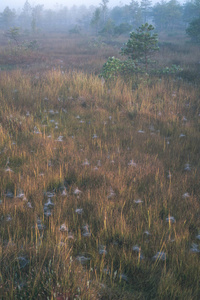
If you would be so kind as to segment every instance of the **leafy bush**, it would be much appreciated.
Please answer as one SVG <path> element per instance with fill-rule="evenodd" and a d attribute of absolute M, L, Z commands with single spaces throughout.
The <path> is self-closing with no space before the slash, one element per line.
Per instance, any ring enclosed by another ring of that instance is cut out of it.
<path fill-rule="evenodd" d="M 125 61 L 121 61 L 120 59 L 113 57 L 109 57 L 108 61 L 103 65 L 102 71 L 100 75 L 102 77 L 106 80 L 114 80 L 118 77 L 122 77 L 124 80 L 128 80 L 130 79 L 132 74 L 134 73 L 138 70 L 135 66 L 135 63 L 131 60 L 129 59 Z"/>
<path fill-rule="evenodd" d="M 175 74 L 183 70 L 179 65 L 176 65 L 174 64 L 170 67 L 166 67 L 163 69 L 159 70 L 159 73 L 166 74 Z"/>
<path fill-rule="evenodd" d="M 131 79 L 132 75 L 137 72 L 141 70 L 138 68 L 136 68 L 134 61 L 130 59 L 129 59 L 127 60 L 126 60 L 122 62 L 121 63 L 121 71 L 120 75 L 127 81 L 127 80 Z"/>
<path fill-rule="evenodd" d="M 100 75 L 102 77 L 106 80 L 110 79 L 114 79 L 119 75 L 121 68 L 121 61 L 113 56 L 114 57 L 109 57 L 107 62 L 103 65 L 102 71 Z"/>

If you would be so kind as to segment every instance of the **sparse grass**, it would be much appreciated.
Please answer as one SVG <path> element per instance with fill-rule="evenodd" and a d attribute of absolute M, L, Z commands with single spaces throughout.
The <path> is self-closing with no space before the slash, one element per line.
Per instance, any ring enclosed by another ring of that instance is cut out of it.
<path fill-rule="evenodd" d="M 47 54 L 45 64 L 52 61 L 50 57 L 66 59 L 67 63 L 59 66 L 56 70 L 41 69 L 31 65 L 30 70 L 1 71 L 0 84 L 0 179 L 0 265 L 0 282 L 2 299 L 164 299 L 200 299 L 199 275 L 200 271 L 199 254 L 193 243 L 199 246 L 198 236 L 200 228 L 199 176 L 200 121 L 199 86 L 182 80 L 171 78 L 145 78 L 138 80 L 137 87 L 133 89 L 119 80 L 108 88 L 98 77 L 90 73 L 95 73 L 106 58 L 113 51 L 111 46 L 88 52 L 88 44 L 77 38 L 68 46 L 67 41 L 62 41 L 60 47 L 49 49 L 60 44 L 53 41 L 60 36 L 52 36 L 53 43 L 47 38 L 46 48 L 40 51 Z M 83 64 L 77 72 L 73 70 L 72 55 L 78 70 L 79 62 L 76 58 L 80 56 Z M 60 229 L 62 224 L 66 224 L 66 231 Z M 54 204 L 47 204 L 49 196 Z M 77 187 L 81 194 L 74 194 Z M 89 67 L 84 59 L 87 55 Z M 163 252 L 156 258 L 157 252 Z M 90 66 L 94 64 L 92 72 Z M 66 71 L 68 65 L 71 70 Z"/>

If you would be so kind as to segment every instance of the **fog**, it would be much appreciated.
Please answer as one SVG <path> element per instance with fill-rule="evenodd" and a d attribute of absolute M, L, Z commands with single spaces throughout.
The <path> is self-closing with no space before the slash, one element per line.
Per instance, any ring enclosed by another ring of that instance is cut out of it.
<path fill-rule="evenodd" d="M 98 6 L 101 1 L 102 0 L 86 0 L 88 1 L 80 0 L 35 0 L 31 0 L 28 2 L 32 5 L 43 4 L 44 6 L 44 8 L 55 8 L 61 6 L 66 6 L 70 7 L 74 5 L 75 5 L 79 6 L 83 4 L 87 6 L 93 5 Z M 4 1 L 0 1 L 0 10 L 2 10 L 7 6 L 9 6 L 11 8 L 19 9 L 20 8 L 24 5 L 25 1 L 26 0 L 2 0 Z M 109 7 L 112 7 L 117 5 L 119 6 L 123 5 L 128 4 L 132 1 L 130 0 L 121 0 L 123 1 L 117 0 L 110 0 L 108 4 Z"/>
<path fill-rule="evenodd" d="M 14 3 L 14 0 L 9 0 L 5 2 L 7 7 L 2 9 L 0 15 L 0 29 L 7 30 L 12 27 L 17 26 L 21 30 L 36 33 L 42 31 L 63 31 L 72 34 L 89 33 L 97 35 L 112 36 L 116 35 L 127 34 L 132 30 L 137 29 L 141 24 L 148 23 L 154 25 L 157 31 L 168 31 L 169 33 L 173 30 L 185 30 L 191 20 L 198 17 L 198 12 L 195 8 L 194 4 L 190 3 L 184 5 L 177 1 L 171 0 L 167 2 L 154 3 L 158 1 L 144 1 L 140 2 L 128 0 L 119 3 L 118 0 L 111 0 L 103 5 L 102 0 L 88 0 L 85 5 L 81 5 L 82 0 L 75 1 L 53 0 L 47 2 L 47 0 L 30 0 L 27 2 L 24 0 L 19 0 Z"/>

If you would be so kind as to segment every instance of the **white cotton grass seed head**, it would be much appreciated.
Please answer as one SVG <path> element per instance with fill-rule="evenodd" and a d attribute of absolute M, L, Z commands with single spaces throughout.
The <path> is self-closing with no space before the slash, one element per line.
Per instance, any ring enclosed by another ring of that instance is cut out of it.
<path fill-rule="evenodd" d="M 25 198 L 25 195 L 23 191 L 19 191 L 16 197 L 16 198 L 23 199 Z"/>
<path fill-rule="evenodd" d="M 63 197 L 68 195 L 66 188 L 64 188 L 61 194 L 62 197 L 63 195 Z"/>
<path fill-rule="evenodd" d="M 63 136 L 59 136 L 57 139 L 57 140 L 54 141 L 63 142 Z"/>
<path fill-rule="evenodd" d="M 87 224 L 83 226 L 82 229 L 83 229 L 82 236 L 86 237 L 90 237 L 91 235 L 90 228 L 89 230 L 89 225 Z"/>
<path fill-rule="evenodd" d="M 50 217 L 52 214 L 51 209 L 44 207 L 44 214 L 46 217 Z"/>
<path fill-rule="evenodd" d="M 77 187 L 74 191 L 74 195 L 79 195 L 83 192 L 81 191 L 80 191 Z"/>
<path fill-rule="evenodd" d="M 110 192 L 108 196 L 108 199 L 114 197 L 115 196 L 115 192 L 113 190 L 111 186 L 110 188 Z"/>
<path fill-rule="evenodd" d="M 37 220 L 37 226 L 38 230 L 44 230 L 45 228 L 45 226 L 41 221 L 39 217 Z"/>
<path fill-rule="evenodd" d="M 29 262 L 30 261 L 25 258 L 21 256 L 19 257 L 16 258 L 16 259 L 19 263 L 20 269 L 24 268 Z"/>
<path fill-rule="evenodd" d="M 55 113 L 53 109 L 51 109 L 50 111 L 49 109 L 49 114 L 50 114 L 54 115 Z"/>
<path fill-rule="evenodd" d="M 33 208 L 31 202 L 27 202 L 27 207 L 31 209 Z"/>
<path fill-rule="evenodd" d="M 6 221 L 9 222 L 13 219 L 12 218 L 9 213 L 6 218 Z"/>
<path fill-rule="evenodd" d="M 82 255 L 78 256 L 77 256 L 76 260 L 77 260 L 82 264 L 83 264 L 90 260 L 90 258 L 88 257 L 86 257 Z"/>
<path fill-rule="evenodd" d="M 190 197 L 189 193 L 186 192 L 186 193 L 182 195 L 183 196 L 181 197 L 185 199 Z"/>
<path fill-rule="evenodd" d="M 140 199 L 136 199 L 138 200 L 134 200 L 134 202 L 137 204 L 142 203 L 144 202 Z"/>
<path fill-rule="evenodd" d="M 157 252 L 155 256 L 154 255 L 152 259 L 154 260 L 158 260 L 161 261 L 159 260 L 165 261 L 166 259 L 166 254 L 163 252 Z"/>
<path fill-rule="evenodd" d="M 62 232 L 68 232 L 68 228 L 64 222 L 62 225 L 61 225 L 59 230 Z"/>
<path fill-rule="evenodd" d="M 136 245 L 132 247 L 132 250 L 136 252 L 140 252 L 141 251 L 141 247 L 140 247 L 137 245 Z"/>
<path fill-rule="evenodd" d="M 54 206 L 54 204 L 51 200 L 51 198 L 48 198 L 47 202 L 44 204 L 44 207 L 50 207 Z"/>
<path fill-rule="evenodd" d="M 172 175 L 170 171 L 168 171 L 168 173 L 167 178 L 170 179 L 171 179 Z"/>
<path fill-rule="evenodd" d="M 101 245 L 99 247 L 99 254 L 104 255 L 106 255 L 107 254 L 106 247 L 107 246 Z"/>
<path fill-rule="evenodd" d="M 184 170 L 185 171 L 191 171 L 191 166 L 188 162 L 186 165 L 185 163 Z"/>
<path fill-rule="evenodd" d="M 148 236 L 152 234 L 150 232 L 146 230 L 145 232 L 144 230 L 144 234 Z"/>
<path fill-rule="evenodd" d="M 83 212 L 83 208 L 78 208 L 74 211 L 78 214 L 81 215 Z"/>
<path fill-rule="evenodd" d="M 129 161 L 128 166 L 135 167 L 138 165 L 132 160 L 130 160 L 130 163 Z"/>
<path fill-rule="evenodd" d="M 200 251 L 198 248 L 198 245 L 194 243 L 191 245 L 190 251 L 193 253 L 199 253 Z"/>
<path fill-rule="evenodd" d="M 9 172 L 10 173 L 15 172 L 9 167 L 5 169 L 5 172 Z"/>
<path fill-rule="evenodd" d="M 174 217 L 172 216 L 168 216 L 170 217 L 166 218 L 166 222 L 171 223 L 175 223 L 176 221 Z"/>
<path fill-rule="evenodd" d="M 48 198 L 51 198 L 55 196 L 55 192 L 47 192 L 46 195 Z"/>
<path fill-rule="evenodd" d="M 85 160 L 82 165 L 85 166 L 86 166 L 90 165 L 89 161 L 86 159 Z"/>

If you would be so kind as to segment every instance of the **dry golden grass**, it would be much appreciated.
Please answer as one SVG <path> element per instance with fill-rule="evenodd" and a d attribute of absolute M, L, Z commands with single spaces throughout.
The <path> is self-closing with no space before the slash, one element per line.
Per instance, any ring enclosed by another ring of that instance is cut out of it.
<path fill-rule="evenodd" d="M 1 71 L 0 84 L 0 179 L 0 240 L 0 286 L 3 299 L 196 299 L 200 299 L 199 278 L 199 241 L 197 237 L 200 229 L 199 212 L 200 177 L 199 148 L 200 144 L 199 129 L 199 87 L 178 79 L 145 77 L 138 79 L 137 88 L 133 89 L 120 80 L 108 87 L 86 67 L 86 72 L 67 70 L 57 61 L 61 54 L 72 67 L 71 57 L 63 54 L 67 46 L 74 56 L 87 55 L 87 46 L 82 39 L 74 39 L 72 44 L 68 47 L 67 39 L 60 44 L 60 53 L 55 47 L 50 52 L 51 44 L 47 37 L 46 48 L 42 50 L 47 56 L 48 63 L 52 54 L 57 70 L 48 70 L 31 66 L 29 70 Z M 111 48 L 90 52 L 89 65 L 93 64 L 96 71 Z M 52 36 L 54 46 L 56 39 L 60 40 L 60 36 Z M 100 59 L 94 61 L 100 52 Z M 78 187 L 80 194 L 74 193 Z M 82 70 L 87 63 L 83 61 Z M 61 228 L 64 223 L 67 230 Z M 160 251 L 160 257 L 154 257 Z M 78 59 L 74 64 L 80 65 Z"/>

